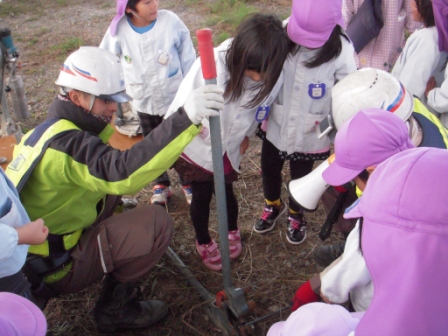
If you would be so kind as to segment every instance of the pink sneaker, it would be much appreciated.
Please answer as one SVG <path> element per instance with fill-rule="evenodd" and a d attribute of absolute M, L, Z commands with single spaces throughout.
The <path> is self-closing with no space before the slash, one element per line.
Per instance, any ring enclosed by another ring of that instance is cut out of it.
<path fill-rule="evenodd" d="M 218 246 L 213 239 L 209 244 L 198 244 L 198 242 L 196 239 L 196 248 L 198 252 L 201 256 L 203 263 L 210 269 L 215 271 L 219 271 L 222 269 L 222 265 L 221 256 Z"/>
<path fill-rule="evenodd" d="M 229 245 L 230 257 L 231 259 L 235 259 L 239 257 L 242 251 L 242 249 L 241 238 L 239 229 L 238 229 L 234 231 L 229 231 L 228 235 Z"/>

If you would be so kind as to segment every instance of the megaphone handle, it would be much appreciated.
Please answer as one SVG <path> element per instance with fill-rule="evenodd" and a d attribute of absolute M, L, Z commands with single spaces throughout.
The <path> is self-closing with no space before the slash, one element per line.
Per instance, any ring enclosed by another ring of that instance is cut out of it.
<path fill-rule="evenodd" d="M 321 228 L 319 235 L 320 239 L 323 241 L 327 239 L 330 235 L 331 234 L 334 223 L 336 223 L 343 209 L 344 200 L 345 200 L 348 194 L 348 191 L 344 192 L 339 192 L 336 201 L 326 219 L 325 222 Z"/>

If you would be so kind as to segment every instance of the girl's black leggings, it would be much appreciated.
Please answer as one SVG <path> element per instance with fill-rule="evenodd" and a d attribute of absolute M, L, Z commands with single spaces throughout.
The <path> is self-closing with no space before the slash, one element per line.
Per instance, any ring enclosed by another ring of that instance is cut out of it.
<path fill-rule="evenodd" d="M 208 228 L 209 224 L 210 204 L 214 191 L 214 183 L 212 179 L 211 181 L 200 181 L 202 182 L 193 181 L 191 184 L 193 196 L 190 208 L 190 215 L 195 230 L 196 236 L 199 244 L 207 244 L 211 242 L 211 239 Z M 225 183 L 227 209 L 228 223 L 228 230 L 231 231 L 237 230 L 238 204 L 236 197 L 233 191 L 233 187 L 232 183 Z"/>
<path fill-rule="evenodd" d="M 265 199 L 272 201 L 279 199 L 281 195 L 282 177 L 282 171 L 285 160 L 280 157 L 278 149 L 268 140 L 264 138 L 262 145 L 261 159 L 262 179 L 263 190 Z M 309 160 L 305 161 L 299 160 L 295 161 L 289 160 L 290 168 L 290 174 L 291 180 L 303 177 L 304 176 L 311 172 L 314 164 L 314 160 Z M 295 204 L 291 197 L 289 197 L 289 206 L 293 211 L 300 212 L 300 207 Z"/>

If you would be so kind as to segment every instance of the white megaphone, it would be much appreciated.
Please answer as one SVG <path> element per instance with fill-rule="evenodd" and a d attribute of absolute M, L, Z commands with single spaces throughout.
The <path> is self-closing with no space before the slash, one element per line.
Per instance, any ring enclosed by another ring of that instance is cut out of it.
<path fill-rule="evenodd" d="M 323 194 L 329 186 L 322 177 L 322 174 L 327 167 L 334 161 L 336 155 L 332 154 L 331 156 L 311 172 L 307 175 L 301 178 L 290 181 L 288 185 L 288 190 L 289 194 L 296 204 L 305 210 L 310 211 L 317 211 L 318 203 Z"/>

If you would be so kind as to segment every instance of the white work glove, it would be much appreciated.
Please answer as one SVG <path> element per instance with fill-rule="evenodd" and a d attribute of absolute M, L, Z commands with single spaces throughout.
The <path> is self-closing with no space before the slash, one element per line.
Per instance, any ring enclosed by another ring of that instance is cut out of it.
<path fill-rule="evenodd" d="M 201 123 L 202 119 L 212 116 L 219 116 L 218 110 L 222 110 L 224 106 L 224 102 L 223 95 L 224 91 L 214 84 L 210 84 L 201 87 L 192 91 L 190 95 L 184 105 L 184 109 L 192 123 L 197 124 Z"/>

